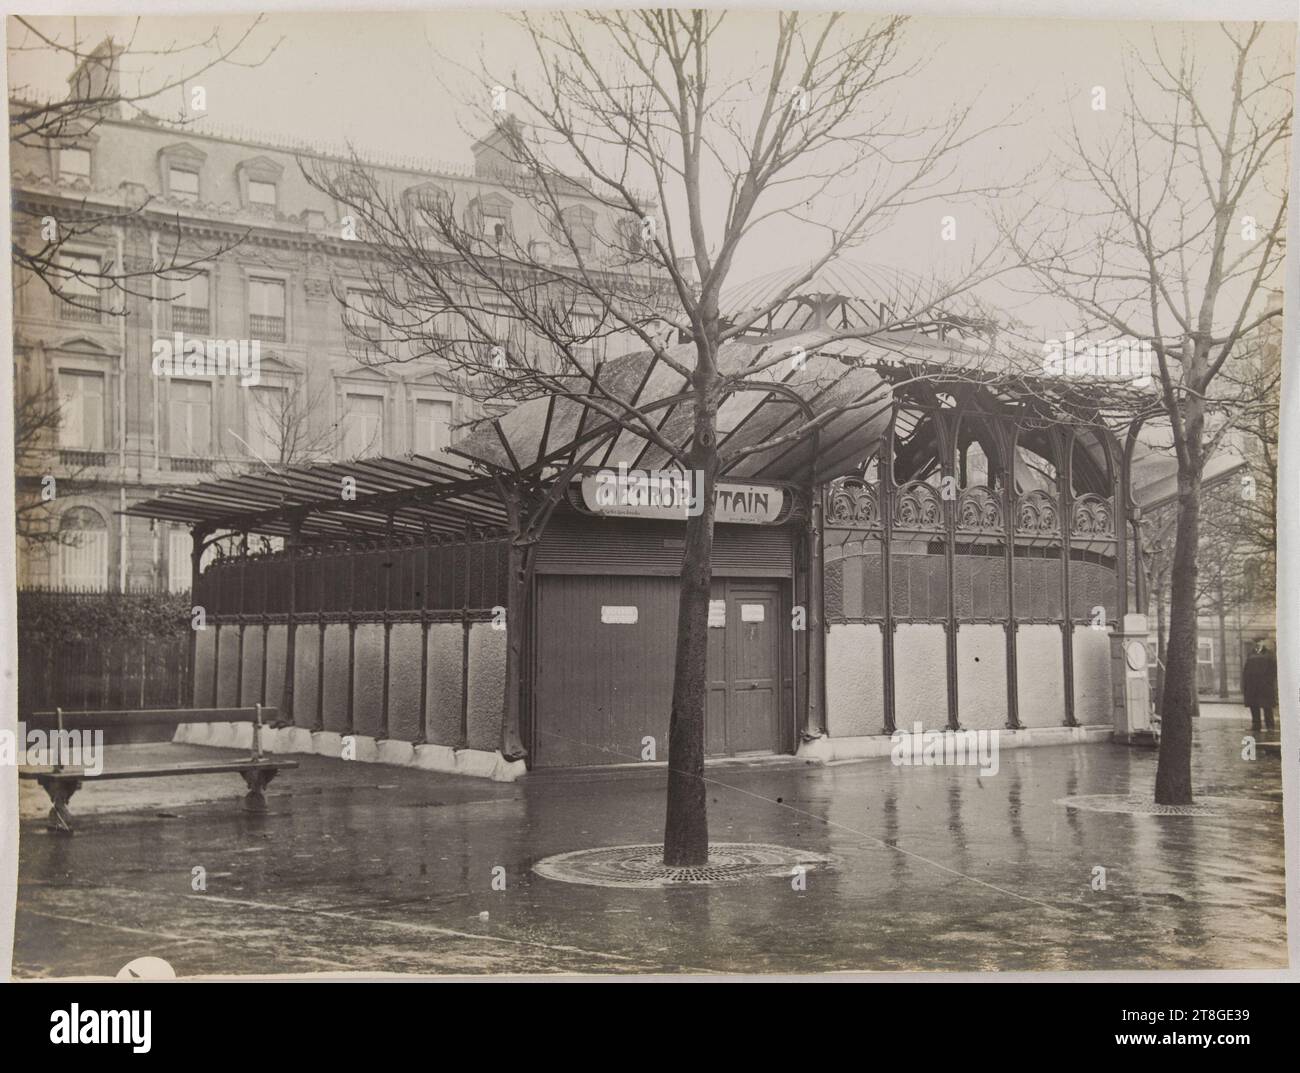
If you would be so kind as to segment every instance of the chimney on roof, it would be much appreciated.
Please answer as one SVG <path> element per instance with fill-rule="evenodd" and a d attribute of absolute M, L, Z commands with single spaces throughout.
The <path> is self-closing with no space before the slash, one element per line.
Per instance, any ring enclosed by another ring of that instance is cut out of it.
<path fill-rule="evenodd" d="M 520 138 L 520 131 L 517 119 L 512 115 L 507 115 L 496 125 L 492 131 L 474 143 L 471 149 L 474 159 L 474 175 L 479 178 L 494 179 L 504 179 L 517 178 L 522 170 L 518 161 L 518 150 L 514 147 Z"/>
<path fill-rule="evenodd" d="M 124 49 L 115 43 L 111 36 L 107 36 L 98 46 L 83 58 L 68 79 L 70 100 L 84 102 L 105 116 L 120 116 L 120 74 L 118 61 Z"/>

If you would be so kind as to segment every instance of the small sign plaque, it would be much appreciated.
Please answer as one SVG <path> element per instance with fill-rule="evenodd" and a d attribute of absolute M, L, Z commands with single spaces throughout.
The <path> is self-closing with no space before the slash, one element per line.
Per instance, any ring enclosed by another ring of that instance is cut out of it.
<path fill-rule="evenodd" d="M 638 608 L 634 605 L 601 605 L 601 624 L 636 624 L 638 620 Z"/>
<path fill-rule="evenodd" d="M 583 477 L 580 484 L 582 506 L 591 513 L 605 516 L 684 521 L 703 510 L 699 498 L 702 482 L 679 471 L 603 470 Z M 715 521 L 719 523 L 761 525 L 775 524 L 785 514 L 786 492 L 779 486 L 736 482 L 718 482 L 714 488 Z"/>

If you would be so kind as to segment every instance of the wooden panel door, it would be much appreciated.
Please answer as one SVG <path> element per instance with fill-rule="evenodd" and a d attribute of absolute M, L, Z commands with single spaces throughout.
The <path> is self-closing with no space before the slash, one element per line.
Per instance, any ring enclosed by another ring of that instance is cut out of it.
<path fill-rule="evenodd" d="M 533 764 L 548 767 L 640 762 L 645 737 L 654 737 L 657 760 L 667 758 L 677 600 L 677 579 L 644 577 L 545 576 L 539 578 L 534 688 L 536 709 Z M 635 622 L 628 620 L 634 607 Z"/>
<path fill-rule="evenodd" d="M 711 590 L 710 621 L 708 631 L 706 734 L 705 756 L 728 756 L 727 726 L 731 702 L 728 653 L 729 621 L 726 612 L 726 581 L 714 579 Z M 717 615 L 718 610 L 724 611 L 723 615 Z"/>
<path fill-rule="evenodd" d="M 730 755 L 776 751 L 779 738 L 780 683 L 779 638 L 779 593 L 774 585 L 757 586 L 727 582 L 727 669 L 728 691 L 727 716 L 727 750 Z"/>
<path fill-rule="evenodd" d="M 678 578 L 660 577 L 545 575 L 538 579 L 534 671 L 534 730 L 530 744 L 534 766 L 549 767 L 641 762 L 644 737 L 654 737 L 656 760 L 667 760 L 678 599 Z M 780 583 L 714 581 L 712 597 L 726 614 L 707 633 L 706 756 L 778 751 L 780 739 Z"/>

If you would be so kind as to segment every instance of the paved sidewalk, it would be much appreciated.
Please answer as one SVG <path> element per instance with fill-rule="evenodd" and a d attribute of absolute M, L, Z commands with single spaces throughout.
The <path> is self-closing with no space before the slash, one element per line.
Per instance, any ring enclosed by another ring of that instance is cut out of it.
<path fill-rule="evenodd" d="M 159 955 L 184 975 L 327 972 L 496 973 L 561 972 L 803 972 L 853 970 L 1274 968 L 1286 965 L 1280 759 L 1273 753 L 1247 763 L 1238 756 L 1249 716 L 1238 708 L 1198 720 L 1194 770 L 1202 793 L 1265 803 L 1220 817 L 1161 817 L 1067 810 L 1055 801 L 1066 796 L 1151 791 L 1156 754 L 1109 744 L 1005 750 L 998 775 L 981 777 L 974 768 L 894 767 L 887 758 L 821 767 L 784 764 L 710 769 L 710 830 L 716 841 L 774 842 L 833 855 L 835 867 L 809 873 L 806 892 L 780 877 L 705 888 L 607 889 L 559 883 L 530 873 L 542 856 L 595 846 L 653 842 L 661 838 L 665 778 L 662 772 L 537 776 L 509 785 L 311 756 L 271 784 L 269 817 L 239 812 L 237 776 L 215 776 L 88 787 L 72 799 L 79 832 L 70 839 L 49 834 L 35 818 L 22 824 L 16 976 L 112 975 L 132 957 Z M 192 746 L 148 745 L 132 756 L 195 759 L 221 751 Z M 190 889 L 195 867 L 206 870 L 206 893 Z M 1106 890 L 1091 889 L 1096 867 L 1106 868 Z M 507 890 L 491 889 L 496 867 L 504 868 Z"/>

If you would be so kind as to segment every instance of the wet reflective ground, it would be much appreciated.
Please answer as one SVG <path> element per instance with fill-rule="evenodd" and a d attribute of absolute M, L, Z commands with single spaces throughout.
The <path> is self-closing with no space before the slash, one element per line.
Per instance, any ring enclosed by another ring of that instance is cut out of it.
<path fill-rule="evenodd" d="M 22 976 L 111 975 L 134 956 L 159 955 L 185 975 L 336 971 L 439 973 L 1048 969 L 1276 968 L 1286 964 L 1280 760 L 1275 754 L 1242 761 L 1239 742 L 1250 721 L 1239 709 L 1224 709 L 1232 718 L 1202 717 L 1193 764 L 1198 787 L 1207 794 L 1269 802 L 1222 817 L 1159 817 L 1069 810 L 1054 802 L 1065 796 L 1150 791 L 1156 754 L 1109 744 L 1003 750 L 999 774 L 981 777 L 973 768 L 895 767 L 886 759 L 823 767 L 792 764 L 709 769 L 711 836 L 718 841 L 774 842 L 833 854 L 836 867 L 809 873 L 805 892 L 784 878 L 672 890 L 606 889 L 565 884 L 532 875 L 530 866 L 542 856 L 588 847 L 658 841 L 662 830 L 663 770 L 540 776 L 509 785 L 310 757 L 271 785 L 271 815 L 261 819 L 237 811 L 235 776 L 116 783 L 81 791 L 71 802 L 80 827 L 72 838 L 50 835 L 35 818 L 23 823 L 15 974 Z M 182 760 L 215 752 L 191 746 L 146 746 Z M 206 893 L 190 888 L 195 867 L 206 870 Z M 496 867 L 505 868 L 506 891 L 491 889 Z M 1106 890 L 1093 890 L 1096 868 L 1105 868 Z"/>

